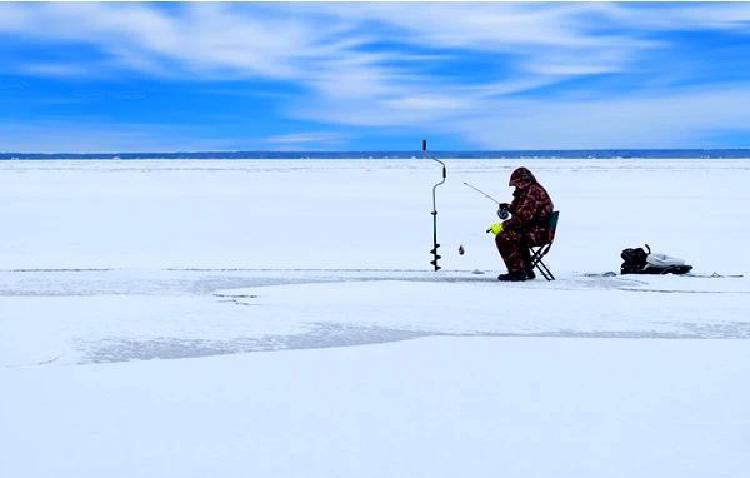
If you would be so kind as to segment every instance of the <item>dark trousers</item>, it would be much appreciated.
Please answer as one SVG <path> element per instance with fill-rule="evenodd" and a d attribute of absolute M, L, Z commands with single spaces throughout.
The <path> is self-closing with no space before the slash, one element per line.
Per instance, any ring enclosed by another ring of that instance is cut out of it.
<path fill-rule="evenodd" d="M 530 253 L 529 246 L 532 244 L 527 236 L 520 231 L 511 229 L 496 235 L 495 240 L 496 245 L 509 273 L 519 273 L 525 271 L 530 268 Z"/>

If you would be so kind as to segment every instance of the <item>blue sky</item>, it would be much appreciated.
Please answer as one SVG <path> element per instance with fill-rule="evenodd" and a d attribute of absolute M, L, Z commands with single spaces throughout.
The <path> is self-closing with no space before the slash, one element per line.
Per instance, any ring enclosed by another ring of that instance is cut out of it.
<path fill-rule="evenodd" d="M 433 149 L 684 148 L 750 147 L 750 3 L 285 3 L 0 3 L 0 151 L 33 152 L 101 152 L 227 150 L 418 150 L 421 138 L 428 137 Z"/>

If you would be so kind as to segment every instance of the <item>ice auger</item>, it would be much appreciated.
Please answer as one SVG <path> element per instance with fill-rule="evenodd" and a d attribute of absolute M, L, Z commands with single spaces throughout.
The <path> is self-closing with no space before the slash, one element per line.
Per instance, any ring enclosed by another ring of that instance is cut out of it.
<path fill-rule="evenodd" d="M 437 271 L 441 268 L 438 264 L 438 260 L 442 257 L 437 253 L 440 245 L 437 241 L 437 215 L 438 213 L 436 209 L 436 191 L 437 187 L 445 183 L 446 179 L 446 168 L 443 162 L 435 158 L 430 158 L 442 165 L 442 180 L 434 185 L 432 189 L 432 195 L 433 207 L 431 214 L 433 217 L 433 249 L 429 250 L 433 256 L 433 260 L 429 262 L 434 266 L 434 270 Z M 427 141 L 423 139 L 422 143 L 423 159 L 426 159 Z"/>

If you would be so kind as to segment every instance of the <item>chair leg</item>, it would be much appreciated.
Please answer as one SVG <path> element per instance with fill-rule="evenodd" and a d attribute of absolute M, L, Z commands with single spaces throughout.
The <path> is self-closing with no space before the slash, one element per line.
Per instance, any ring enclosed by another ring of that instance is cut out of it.
<path fill-rule="evenodd" d="M 542 249 L 541 247 L 534 250 L 534 248 L 530 248 L 531 253 L 530 262 L 532 268 L 534 268 L 539 261 L 540 261 L 543 256 L 542 251 L 541 253 Z"/>
<path fill-rule="evenodd" d="M 536 267 L 542 275 L 547 281 L 555 280 L 555 278 L 553 274 L 546 264 L 544 264 L 540 259 L 539 261 L 536 265 Z"/>
<path fill-rule="evenodd" d="M 543 246 L 536 249 L 530 248 L 532 252 L 531 261 L 531 265 L 532 269 L 536 268 L 547 281 L 556 280 L 553 274 L 546 264 L 543 263 L 542 259 L 546 253 Z"/>

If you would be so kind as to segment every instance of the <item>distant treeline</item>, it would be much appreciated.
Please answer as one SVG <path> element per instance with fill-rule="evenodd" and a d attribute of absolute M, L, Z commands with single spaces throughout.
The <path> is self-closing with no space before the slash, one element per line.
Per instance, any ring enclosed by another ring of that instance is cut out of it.
<path fill-rule="evenodd" d="M 218 151 L 214 152 L 181 152 L 159 153 L 150 152 L 134 153 L 0 153 L 0 160 L 53 160 L 66 159 L 89 160 L 129 160 L 158 159 L 171 160 L 244 159 L 368 159 L 418 159 L 422 157 L 422 151 Z M 617 159 L 638 158 L 648 159 L 685 158 L 715 159 L 730 158 L 738 159 L 750 157 L 750 149 L 631 149 L 613 150 L 502 150 L 434 151 L 427 152 L 430 158 L 483 159 L 507 158 L 512 159 L 543 158 L 575 159 L 579 158 L 602 159 Z"/>

